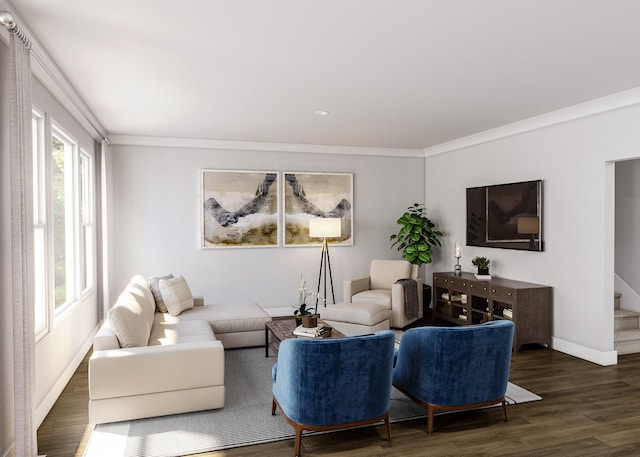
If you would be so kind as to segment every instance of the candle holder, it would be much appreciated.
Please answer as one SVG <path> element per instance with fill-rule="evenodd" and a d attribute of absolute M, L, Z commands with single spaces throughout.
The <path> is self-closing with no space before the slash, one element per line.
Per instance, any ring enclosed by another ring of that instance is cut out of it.
<path fill-rule="evenodd" d="M 456 263 L 454 269 L 454 275 L 460 276 L 462 272 L 461 271 L 461 266 L 459 262 L 460 261 L 460 257 L 456 256 Z"/>

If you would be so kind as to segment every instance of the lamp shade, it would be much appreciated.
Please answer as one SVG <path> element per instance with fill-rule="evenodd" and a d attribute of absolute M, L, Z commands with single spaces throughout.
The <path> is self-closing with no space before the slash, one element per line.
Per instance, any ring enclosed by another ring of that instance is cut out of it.
<path fill-rule="evenodd" d="M 341 218 L 314 218 L 309 220 L 309 237 L 316 238 L 332 238 L 341 236 Z"/>
<path fill-rule="evenodd" d="M 539 234 L 539 217 L 518 217 L 517 220 L 517 232 L 521 234 Z"/>

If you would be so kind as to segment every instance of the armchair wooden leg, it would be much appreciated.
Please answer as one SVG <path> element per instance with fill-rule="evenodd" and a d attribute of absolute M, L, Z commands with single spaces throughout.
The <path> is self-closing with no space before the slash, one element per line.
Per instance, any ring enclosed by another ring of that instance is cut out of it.
<path fill-rule="evenodd" d="M 272 407 L 271 414 L 272 416 L 275 415 L 276 409 L 276 402 L 274 398 L 272 398 Z"/>
<path fill-rule="evenodd" d="M 390 443 L 391 439 L 391 435 L 389 418 L 388 411 L 384 419 L 385 424 L 387 433 L 387 439 Z"/>
<path fill-rule="evenodd" d="M 428 426 L 427 430 L 429 435 L 433 435 L 434 421 L 434 407 L 431 405 L 427 405 L 428 421 Z"/>
<path fill-rule="evenodd" d="M 301 440 L 302 428 L 299 426 L 295 426 L 295 437 L 294 456 L 296 457 L 300 457 Z"/>
<path fill-rule="evenodd" d="M 505 422 L 508 422 L 507 407 L 506 409 L 507 404 L 505 399 L 503 399 L 502 402 L 502 407 L 504 419 Z"/>

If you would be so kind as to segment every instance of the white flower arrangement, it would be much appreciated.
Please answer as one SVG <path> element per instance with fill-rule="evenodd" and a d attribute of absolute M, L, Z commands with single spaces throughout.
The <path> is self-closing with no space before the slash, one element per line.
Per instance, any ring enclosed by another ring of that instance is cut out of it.
<path fill-rule="evenodd" d="M 302 275 L 300 275 L 300 279 L 298 281 L 298 295 L 299 297 L 298 308 L 295 310 L 294 315 L 307 315 L 315 313 L 315 308 L 307 308 L 306 301 L 308 297 L 313 297 L 320 301 L 326 301 L 318 292 L 313 291 L 309 288 L 307 280 L 303 279 Z"/>

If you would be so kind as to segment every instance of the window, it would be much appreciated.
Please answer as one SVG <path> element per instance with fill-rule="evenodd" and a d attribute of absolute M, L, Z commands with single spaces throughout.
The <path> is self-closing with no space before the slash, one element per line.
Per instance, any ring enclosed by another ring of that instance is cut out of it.
<path fill-rule="evenodd" d="M 48 331 L 48 319 L 46 295 L 46 235 L 46 226 L 45 183 L 43 165 L 45 161 L 44 152 L 44 116 L 37 111 L 33 111 L 32 118 L 33 153 L 33 174 L 34 244 L 34 278 L 35 282 L 34 297 L 35 330 L 36 338 Z"/>
<path fill-rule="evenodd" d="M 34 153 L 34 224 L 35 270 L 35 327 L 37 336 L 50 328 L 51 316 L 56 316 L 69 306 L 80 301 L 83 296 L 91 291 L 95 284 L 95 271 L 94 176 L 93 155 L 80 147 L 76 141 L 59 126 L 51 122 L 48 116 L 41 114 L 34 109 L 32 118 Z"/>
<path fill-rule="evenodd" d="M 74 204 L 73 193 L 73 160 L 77 145 L 57 128 L 52 128 L 51 143 L 51 178 L 53 251 L 54 303 L 56 309 L 73 301 L 76 297 L 74 293 L 74 277 L 73 273 L 74 265 L 73 225 L 74 215 L 73 208 Z"/>
<path fill-rule="evenodd" d="M 80 175 L 80 184 L 79 188 L 80 198 L 80 254 L 80 287 L 81 291 L 85 291 L 93 286 L 94 272 L 94 230 L 93 165 L 93 161 L 91 156 L 83 150 L 81 150 L 79 167 Z"/>

